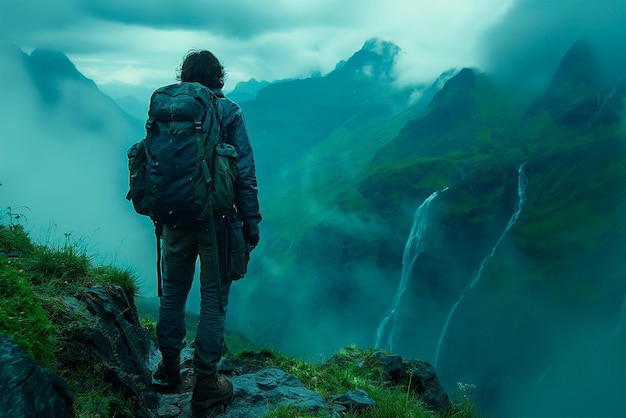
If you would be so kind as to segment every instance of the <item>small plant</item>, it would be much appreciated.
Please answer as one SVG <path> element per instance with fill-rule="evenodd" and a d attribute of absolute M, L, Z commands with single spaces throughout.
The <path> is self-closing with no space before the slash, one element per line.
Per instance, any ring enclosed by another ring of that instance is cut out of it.
<path fill-rule="evenodd" d="M 9 206 L 5 215 L 0 216 L 0 221 L 8 220 L 8 225 L 0 225 L 0 253 L 17 256 L 24 254 L 30 254 L 34 250 L 34 246 L 31 241 L 23 226 L 19 223 L 24 216 L 16 212 Z"/>
<path fill-rule="evenodd" d="M 475 384 L 470 384 L 461 382 L 457 382 L 457 386 L 460 391 L 452 393 L 452 401 L 454 413 L 449 415 L 452 417 L 465 417 L 469 418 L 479 416 L 477 409 L 477 405 L 474 399 L 474 392 L 476 388 Z"/>
<path fill-rule="evenodd" d="M 23 220 L 27 220 L 27 218 L 22 211 L 26 210 L 30 210 L 27 206 L 22 206 L 17 208 L 13 208 L 8 206 L 5 213 L 2 215 L 0 215 L 0 221 L 5 220 L 3 219 L 8 219 L 8 224 L 12 226 L 19 224 Z"/>

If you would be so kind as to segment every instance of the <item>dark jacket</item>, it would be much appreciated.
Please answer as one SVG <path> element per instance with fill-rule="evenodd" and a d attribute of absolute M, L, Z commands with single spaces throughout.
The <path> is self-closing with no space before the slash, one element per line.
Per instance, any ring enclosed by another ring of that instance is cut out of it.
<path fill-rule="evenodd" d="M 262 218 L 260 212 L 258 198 L 256 172 L 253 151 L 251 147 L 243 113 L 239 105 L 226 97 L 218 91 L 219 96 L 224 109 L 224 114 L 222 124 L 222 129 L 225 134 L 225 141 L 235 147 L 238 157 L 238 172 L 235 183 L 235 203 L 238 213 L 243 219 L 243 230 L 246 240 L 252 245 L 257 245 L 259 238 L 259 229 L 258 225 Z"/>

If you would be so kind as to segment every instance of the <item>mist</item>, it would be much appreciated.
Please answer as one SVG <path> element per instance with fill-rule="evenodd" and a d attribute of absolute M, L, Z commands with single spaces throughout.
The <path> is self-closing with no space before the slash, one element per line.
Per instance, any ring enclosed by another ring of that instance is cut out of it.
<path fill-rule="evenodd" d="M 121 112 L 109 99 L 83 80 L 66 79 L 50 84 L 52 90 L 48 91 L 36 87 L 23 60 L 17 59 L 16 50 L 1 49 L 3 66 L 0 78 L 0 89 L 3 93 L 2 118 L 3 133 L 0 145 L 0 204 L 3 224 L 11 221 L 21 223 L 35 242 L 57 246 L 70 243 L 87 252 L 96 264 L 112 264 L 135 271 L 144 291 L 150 292 L 154 285 L 147 282 L 155 268 L 151 263 L 156 254 L 151 224 L 148 219 L 138 217 L 124 198 L 128 185 L 126 150 L 136 138 L 137 129 L 129 122 L 120 117 Z"/>
<path fill-rule="evenodd" d="M 613 82 L 623 78 L 626 65 L 626 7 L 622 0 L 582 1 L 559 0 L 547 2 L 539 0 L 519 0 L 504 15 L 500 21 L 484 33 L 480 40 L 480 68 L 497 78 L 503 84 L 532 96 L 541 93 L 548 84 L 564 52 L 577 40 L 583 39 L 590 44 L 596 53 L 603 72 L 602 79 Z"/>
<path fill-rule="evenodd" d="M 398 269 L 390 271 L 379 266 L 375 254 L 366 255 L 349 254 L 368 233 L 373 241 L 380 240 L 390 248 L 403 245 L 402 241 L 390 236 L 384 225 L 376 225 L 371 221 L 325 209 L 320 202 L 309 201 L 310 207 L 302 207 L 297 202 L 293 207 L 301 211 L 303 216 L 315 216 L 314 228 L 296 240 L 286 242 L 275 236 L 271 223 L 272 214 L 261 233 L 263 243 L 252 252 L 248 276 L 232 285 L 229 306 L 233 313 L 227 320 L 231 327 L 249 337 L 259 345 L 273 347 L 287 354 L 315 361 L 327 358 L 344 346 L 354 344 L 360 347 L 374 347 L 377 328 L 393 298 L 400 275 L 401 247 L 398 256 Z M 327 250 L 329 241 L 341 242 L 342 251 Z M 355 263 L 345 262 L 353 258 Z"/>

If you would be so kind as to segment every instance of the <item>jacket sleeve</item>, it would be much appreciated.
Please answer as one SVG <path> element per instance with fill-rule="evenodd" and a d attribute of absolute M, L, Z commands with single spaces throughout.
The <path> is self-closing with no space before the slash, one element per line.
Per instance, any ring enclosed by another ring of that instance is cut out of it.
<path fill-rule="evenodd" d="M 262 219 L 259 208 L 256 172 L 253 151 L 250 143 L 244 116 L 240 107 L 235 103 L 224 97 L 224 106 L 225 114 L 224 120 L 226 131 L 226 142 L 231 144 L 236 148 L 238 157 L 238 171 L 235 183 L 235 203 L 238 212 L 243 219 L 243 231 L 247 241 L 253 245 L 257 244 L 259 237 L 259 223 Z"/>

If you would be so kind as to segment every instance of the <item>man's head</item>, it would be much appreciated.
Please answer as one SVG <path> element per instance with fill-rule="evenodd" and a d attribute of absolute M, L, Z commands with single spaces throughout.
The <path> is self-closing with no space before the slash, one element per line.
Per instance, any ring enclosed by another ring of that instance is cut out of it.
<path fill-rule="evenodd" d="M 198 82 L 211 89 L 221 89 L 224 85 L 224 78 L 225 74 L 224 69 L 217 58 L 209 51 L 204 50 L 195 50 L 189 52 L 185 57 L 179 71 L 178 79 L 181 81 L 192 82 Z"/>

